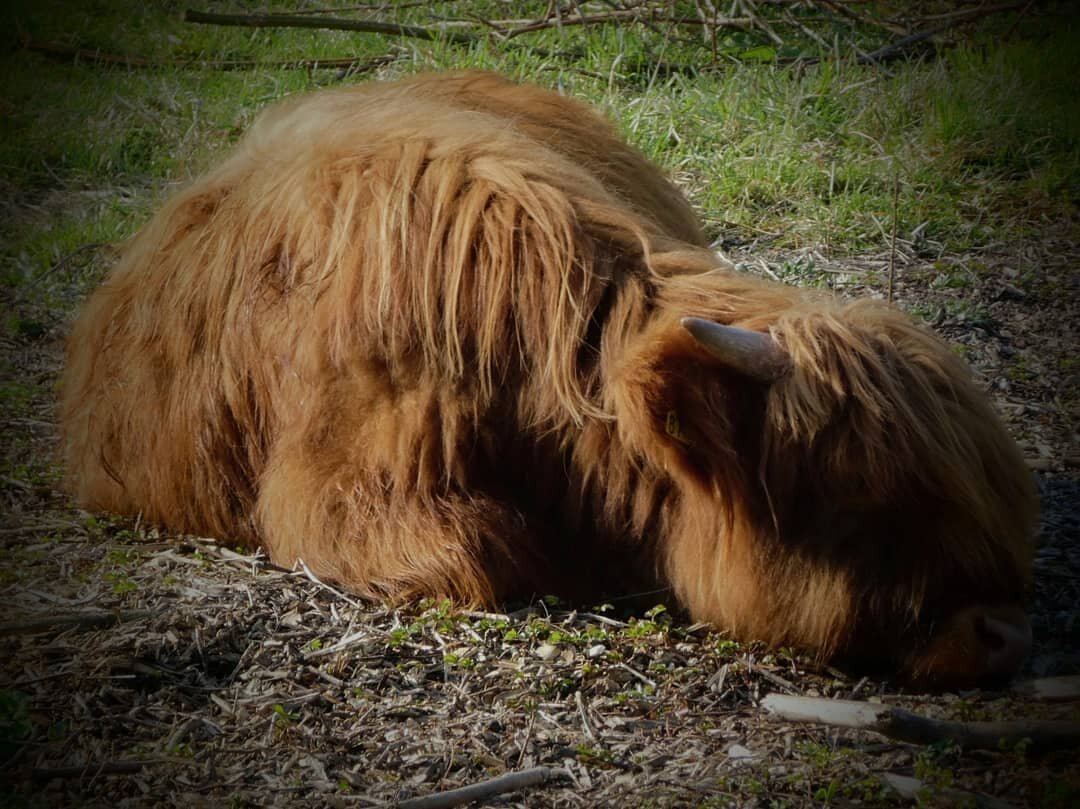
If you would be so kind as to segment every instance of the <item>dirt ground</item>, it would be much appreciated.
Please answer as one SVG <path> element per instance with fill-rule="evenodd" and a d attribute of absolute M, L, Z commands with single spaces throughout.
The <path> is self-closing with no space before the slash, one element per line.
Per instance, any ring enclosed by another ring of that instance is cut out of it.
<path fill-rule="evenodd" d="M 734 644 L 706 627 L 690 626 L 661 612 L 631 615 L 618 608 L 579 613 L 543 601 L 507 614 L 460 613 L 438 603 L 395 607 L 360 602 L 298 571 L 285 571 L 210 539 L 166 535 L 139 523 L 79 512 L 57 488 L 54 394 L 68 315 L 5 291 L 5 305 L 19 325 L 4 343 L 3 468 L 0 492 L 0 806 L 374 806 L 487 780 L 502 773 L 543 765 L 556 769 L 552 780 L 488 799 L 484 805 L 535 807 L 909 805 L 881 776 L 888 773 L 921 779 L 920 805 L 1080 806 L 1080 757 L 1075 750 L 1037 755 L 1019 748 L 977 752 L 945 743 L 924 747 L 892 741 L 872 733 L 777 721 L 758 707 L 769 692 L 877 700 L 929 716 L 966 720 L 1017 718 L 1080 719 L 1080 703 L 1038 701 L 1013 690 L 913 695 L 899 684 L 824 668 L 785 652 Z M 1074 228 L 1050 224 L 1041 240 L 954 256 L 914 235 L 900 242 L 895 259 L 895 299 L 925 317 L 971 361 L 1023 449 L 1044 497 L 1032 607 L 1036 649 L 1021 679 L 1080 674 L 1080 471 L 1077 339 L 1080 248 Z M 777 253 L 765 243 L 720 242 L 719 248 L 744 271 L 834 287 L 840 295 L 885 293 L 889 254 L 837 259 L 812 252 Z M 108 250 L 92 247 L 58 263 L 55 273 L 94 273 L 109 262 Z"/>

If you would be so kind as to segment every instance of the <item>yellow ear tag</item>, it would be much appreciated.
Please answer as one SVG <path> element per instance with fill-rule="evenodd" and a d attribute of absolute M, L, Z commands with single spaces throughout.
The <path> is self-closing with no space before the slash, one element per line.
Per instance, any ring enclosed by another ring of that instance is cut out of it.
<path fill-rule="evenodd" d="M 667 411 L 665 422 L 665 432 L 672 438 L 681 443 L 688 445 L 691 443 L 688 437 L 682 431 L 677 412 L 673 410 Z"/>

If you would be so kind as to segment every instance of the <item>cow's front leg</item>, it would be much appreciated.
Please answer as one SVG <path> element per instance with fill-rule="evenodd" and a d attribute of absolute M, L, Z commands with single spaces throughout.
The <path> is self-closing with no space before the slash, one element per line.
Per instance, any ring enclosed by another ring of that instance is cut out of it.
<path fill-rule="evenodd" d="M 264 546 L 275 563 L 291 568 L 299 558 L 317 575 L 368 597 L 402 599 L 425 596 L 452 599 L 456 604 L 491 607 L 510 596 L 530 596 L 547 578 L 547 565 L 525 517 L 511 505 L 483 493 L 448 490 L 437 493 L 399 492 L 376 476 L 348 468 L 322 469 L 301 455 L 275 459 L 262 481 L 255 517 Z"/>

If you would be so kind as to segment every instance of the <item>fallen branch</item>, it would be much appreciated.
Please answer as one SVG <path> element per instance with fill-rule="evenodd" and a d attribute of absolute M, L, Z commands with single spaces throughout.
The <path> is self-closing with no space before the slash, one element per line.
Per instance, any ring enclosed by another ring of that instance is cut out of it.
<path fill-rule="evenodd" d="M 483 800 L 506 793 L 519 791 L 526 788 L 539 785 L 553 779 L 566 777 L 566 773 L 562 770 L 541 766 L 504 774 L 486 781 L 455 789 L 403 801 L 397 804 L 398 809 L 444 809 L 475 801 Z"/>
<path fill-rule="evenodd" d="M 904 34 L 909 30 L 902 26 L 887 20 L 880 20 L 868 15 L 861 14 L 849 8 L 847 4 L 833 0 L 815 0 L 815 3 L 820 3 L 838 14 L 846 17 L 860 24 L 877 26 L 896 34 Z"/>
<path fill-rule="evenodd" d="M 872 731 L 895 740 L 922 745 L 949 740 L 966 749 L 999 750 L 1023 745 L 1031 751 L 1043 751 L 1080 746 L 1080 722 L 1061 720 L 1028 720 L 985 722 L 966 722 L 930 719 L 899 708 L 863 702 L 770 694 L 760 704 L 766 711 L 789 721 L 815 723 Z"/>
<path fill-rule="evenodd" d="M 0 636 L 32 633 L 55 628 L 98 628 L 145 618 L 152 614 L 150 610 L 121 610 L 119 611 L 90 611 L 73 613 L 42 615 L 24 619 L 0 623 Z"/>
<path fill-rule="evenodd" d="M 257 28 L 266 27 L 289 27 L 340 30 L 387 35 L 395 35 L 431 41 L 445 40 L 453 43 L 471 45 L 480 40 L 472 34 L 430 29 L 412 25 L 365 20 L 353 20 L 334 17 L 315 17 L 280 14 L 240 14 L 212 13 L 186 9 L 183 18 L 185 22 Z"/>
<path fill-rule="evenodd" d="M 256 69 L 304 69 L 308 70 L 329 69 L 355 69 L 360 72 L 370 70 L 392 61 L 396 56 L 384 55 L 365 60 L 354 57 L 328 58 L 301 58 L 289 60 L 213 60 L 191 59 L 154 59 L 131 55 L 108 53 L 93 49 L 80 48 L 55 42 L 28 41 L 22 43 L 23 48 L 59 60 L 67 61 L 72 60 L 140 69 L 213 69 L 226 71 Z"/>
<path fill-rule="evenodd" d="M 945 31 L 960 23 L 979 19 L 998 12 L 1016 9 L 1024 6 L 1027 0 L 1017 0 L 1013 2 L 990 6 L 967 9 L 955 13 L 945 22 L 934 27 L 910 34 L 859 58 L 859 62 L 880 63 L 902 57 L 907 49 L 916 44 Z"/>
<path fill-rule="evenodd" d="M 946 23 L 903 37 L 876 50 L 859 57 L 857 61 L 863 64 L 878 64 L 902 58 L 910 47 L 945 31 L 952 27 L 953 23 Z"/>
<path fill-rule="evenodd" d="M 290 13 L 299 15 L 313 15 L 354 11 L 367 12 L 385 10 L 387 3 L 383 0 L 378 0 L 374 2 L 357 4 L 352 6 L 297 9 Z M 413 0 L 409 2 L 398 0 L 395 4 L 395 10 L 425 6 L 430 5 L 431 0 Z"/>
<path fill-rule="evenodd" d="M 1063 676 L 1043 678 L 1019 683 L 1014 686 L 1014 692 L 1035 699 L 1047 701 L 1075 700 L 1080 698 L 1080 675 Z"/>

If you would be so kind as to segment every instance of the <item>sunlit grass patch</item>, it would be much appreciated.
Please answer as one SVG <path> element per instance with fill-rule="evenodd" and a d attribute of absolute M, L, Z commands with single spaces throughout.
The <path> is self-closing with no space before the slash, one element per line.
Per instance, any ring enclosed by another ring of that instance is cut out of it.
<path fill-rule="evenodd" d="M 0 280 L 5 288 L 22 300 L 45 306 L 68 308 L 98 282 L 104 269 L 101 259 L 110 255 L 144 222 L 158 193 L 146 189 L 113 188 L 104 193 L 88 191 L 54 192 L 43 200 L 35 215 L 11 229 L 0 246 Z"/>
<path fill-rule="evenodd" d="M 7 11 L 29 37 L 160 59 L 259 60 L 394 55 L 376 74 L 355 77 L 328 70 L 125 69 L 81 62 L 62 64 L 21 49 L 5 55 L 0 84 L 5 113 L 0 122 L 0 182 L 33 193 L 76 188 L 133 187 L 146 205 L 171 183 L 185 182 L 220 157 L 265 106 L 287 95 L 321 87 L 435 70 L 486 69 L 545 85 L 589 101 L 605 112 L 624 135 L 684 186 L 711 233 L 768 234 L 776 247 L 826 246 L 838 254 L 883 248 L 894 224 L 901 236 L 915 230 L 953 250 L 1024 235 L 1040 217 L 1071 215 L 1077 204 L 1080 118 L 1070 92 L 1080 61 L 1071 43 L 1076 23 L 1068 16 L 1054 28 L 1000 43 L 975 39 L 934 59 L 875 66 L 859 65 L 850 52 L 830 52 L 816 65 L 792 66 L 743 57 L 752 43 L 743 32 L 727 32 L 713 45 L 697 37 L 663 37 L 644 25 L 567 26 L 501 42 L 482 37 L 470 45 L 339 31 L 228 27 L 185 23 L 173 5 L 81 4 L 56 0 Z M 15 236 L 0 272 L 12 281 L 77 246 L 68 227 Z M 384 12 L 382 19 L 426 24 L 462 13 L 454 2 Z M 79 215 L 102 216 L 101 226 L 86 225 L 86 240 L 129 232 L 138 219 L 85 207 Z M 470 4 L 476 18 L 506 16 L 505 3 Z M 547 3 L 523 4 L 519 15 L 541 14 Z M 249 11 L 249 4 L 235 3 L 214 10 Z M 300 3 L 281 3 L 275 11 L 303 10 Z M 357 15 L 344 3 L 337 16 Z"/>

